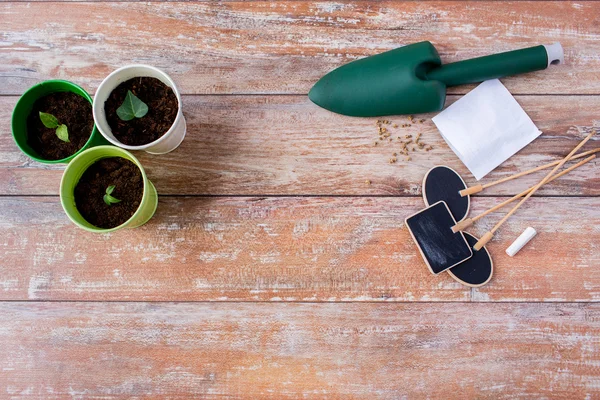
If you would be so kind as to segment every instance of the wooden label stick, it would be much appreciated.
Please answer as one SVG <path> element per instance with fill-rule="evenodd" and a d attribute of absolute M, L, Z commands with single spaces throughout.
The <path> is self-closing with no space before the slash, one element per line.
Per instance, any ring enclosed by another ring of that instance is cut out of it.
<path fill-rule="evenodd" d="M 514 207 L 488 232 L 482 236 L 482 238 L 477 242 L 473 248 L 478 251 L 488 242 L 492 239 L 493 235 L 518 209 L 526 201 L 542 186 L 553 176 L 555 172 L 559 169 L 590 139 L 596 133 L 593 131 L 578 145 L 558 164 L 540 182 Z"/>
<path fill-rule="evenodd" d="M 478 193 L 492 186 L 506 182 L 529 174 L 552 167 L 558 165 L 562 160 L 558 160 L 526 171 L 524 171 L 501 179 L 485 184 L 481 185 L 477 185 L 464 189 L 459 192 L 462 197 L 473 194 Z M 599 149 L 590 150 L 576 155 L 571 158 L 571 160 L 582 158 L 596 153 L 600 151 L 600 147 Z"/>
<path fill-rule="evenodd" d="M 452 232 L 462 231 L 471 226 L 475 222 L 489 214 L 507 205 L 530 192 L 535 187 L 531 187 L 503 202 L 485 211 L 479 215 L 475 217 L 471 218 L 466 218 L 458 223 L 452 227 Z M 592 160 L 597 156 L 592 155 L 591 156 L 568 168 L 562 171 L 558 174 L 553 176 L 545 183 L 549 183 L 568 173 Z"/>

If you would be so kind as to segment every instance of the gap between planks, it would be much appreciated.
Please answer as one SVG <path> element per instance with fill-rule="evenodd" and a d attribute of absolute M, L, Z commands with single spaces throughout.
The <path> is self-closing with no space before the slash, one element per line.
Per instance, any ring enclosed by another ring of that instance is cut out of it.
<path fill-rule="evenodd" d="M 570 301 L 560 301 L 542 300 L 538 301 L 506 300 L 495 300 L 491 301 L 471 300 L 464 300 L 448 301 L 444 300 L 436 301 L 404 300 L 383 300 L 379 301 L 371 300 L 354 300 L 342 301 L 338 300 L 330 301 L 324 300 L 320 301 L 288 300 L 267 301 L 253 300 L 233 300 L 229 301 L 223 300 L 121 300 L 68 300 L 34 299 L 30 300 L 24 299 L 4 299 L 0 300 L 0 304 L 6 303 L 15 304 L 49 303 L 60 304 L 76 304 L 80 303 L 91 304 L 113 303 L 118 304 L 181 304 L 252 304 L 296 304 L 300 305 L 304 304 L 308 305 L 313 304 L 322 305 L 329 304 L 333 305 L 362 304 L 396 305 L 423 304 L 429 305 L 440 304 L 450 304 L 454 305 L 463 304 L 485 304 L 490 306 L 495 304 L 518 305 L 536 305 L 540 304 L 557 305 L 592 305 L 599 304 L 600 300 L 596 301 L 580 301 L 576 300 Z M 472 291 L 478 289 L 472 287 Z"/>
<path fill-rule="evenodd" d="M 322 194 L 159 194 L 159 198 L 255 198 L 256 200 L 278 198 L 422 198 L 422 195 L 405 194 L 391 195 L 379 194 L 353 195 L 338 195 L 334 194 L 330 195 Z M 45 194 L 0 194 L 0 198 L 59 198 L 59 195 Z M 581 198 L 593 198 L 600 197 L 600 195 L 581 195 L 577 194 L 573 195 L 564 195 L 543 194 L 530 196 L 533 198 L 562 198 L 566 199 Z M 478 195 L 470 197 L 472 198 L 495 198 L 499 199 L 513 197 L 510 195 L 491 195 Z"/>

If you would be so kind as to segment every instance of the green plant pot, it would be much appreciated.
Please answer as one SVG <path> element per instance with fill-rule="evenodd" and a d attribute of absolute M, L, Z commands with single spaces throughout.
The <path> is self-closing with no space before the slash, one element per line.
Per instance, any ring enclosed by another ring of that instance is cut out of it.
<path fill-rule="evenodd" d="M 49 94 L 57 92 L 72 92 L 86 98 L 93 105 L 92 97 L 81 87 L 71 82 L 63 80 L 48 80 L 35 85 L 29 89 L 21 96 L 13 110 L 11 124 L 13 138 L 21 151 L 31 158 L 39 162 L 51 164 L 62 163 L 68 163 L 76 156 L 88 148 L 96 146 L 109 144 L 97 130 L 95 123 L 91 134 L 85 145 L 77 152 L 70 156 L 63 159 L 55 160 L 47 160 L 41 157 L 35 150 L 31 148 L 27 142 L 27 119 L 32 109 L 35 102 L 40 98 Z"/>
<path fill-rule="evenodd" d="M 61 181 L 60 190 L 60 196 L 62 207 L 71 221 L 79 227 L 85 230 L 92 232 L 104 233 L 118 230 L 124 228 L 133 228 L 138 227 L 146 223 L 154 214 L 156 210 L 158 202 L 158 197 L 157 192 L 154 186 L 146 176 L 143 166 L 132 154 L 125 150 L 117 147 L 108 145 L 95 147 L 86 150 L 77 155 L 68 165 L 65 170 Z M 124 223 L 116 227 L 107 229 L 97 227 L 91 224 L 84 219 L 79 212 L 75 204 L 74 189 L 85 171 L 98 160 L 111 157 L 121 157 L 131 161 L 138 166 L 141 172 L 144 186 L 142 199 L 138 208 L 132 217 Z"/>

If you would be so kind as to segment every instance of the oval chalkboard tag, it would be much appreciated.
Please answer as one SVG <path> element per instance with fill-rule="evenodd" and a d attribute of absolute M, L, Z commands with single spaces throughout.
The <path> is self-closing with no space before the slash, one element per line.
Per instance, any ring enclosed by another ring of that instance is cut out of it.
<path fill-rule="evenodd" d="M 458 222 L 465 218 L 468 214 L 470 206 L 470 196 L 461 197 L 459 191 L 467 188 L 466 184 L 460 175 L 450 167 L 444 166 L 435 166 L 427 172 L 423 180 L 422 192 L 425 205 L 429 206 L 439 201 L 444 201 L 447 205 L 456 221 Z"/>
<path fill-rule="evenodd" d="M 473 256 L 465 261 L 447 270 L 452 277 L 463 285 L 471 287 L 480 287 L 488 283 L 492 277 L 493 273 L 493 264 L 491 256 L 484 246 L 480 251 L 473 251 Z M 478 239 L 472 235 L 466 232 L 463 232 L 465 238 L 471 247 L 477 243 Z"/>

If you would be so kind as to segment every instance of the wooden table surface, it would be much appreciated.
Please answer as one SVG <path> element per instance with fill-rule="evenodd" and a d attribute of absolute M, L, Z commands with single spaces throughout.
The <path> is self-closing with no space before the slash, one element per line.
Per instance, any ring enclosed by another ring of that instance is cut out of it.
<path fill-rule="evenodd" d="M 543 398 L 600 399 L 600 180 L 596 160 L 541 190 L 499 232 L 488 247 L 496 264 L 493 280 L 482 289 L 465 288 L 445 274 L 430 275 L 404 226 L 404 218 L 422 208 L 421 181 L 428 168 L 441 163 L 456 169 L 471 185 L 476 182 L 438 134 L 429 114 L 415 117 L 426 121 L 395 130 L 399 135 L 419 133 L 434 149 L 388 164 L 397 142 L 374 145 L 377 134 L 375 120 L 341 117 L 314 106 L 305 95 L 313 83 L 329 70 L 350 61 L 416 41 L 432 40 L 445 62 L 560 41 L 565 49 L 566 64 L 548 70 L 502 80 L 544 134 L 484 179 L 490 181 L 561 158 L 600 122 L 600 2 L 387 2 L 365 1 L 47 2 L 4 1 L 0 8 L 0 399 L 304 398 L 357 399 L 442 398 Z M 64 166 L 37 164 L 18 151 L 11 137 L 10 116 L 19 95 L 41 79 L 60 78 L 76 82 L 92 93 L 110 71 L 129 63 L 147 63 L 165 70 L 181 88 L 188 135 L 178 150 L 163 156 L 136 153 L 161 196 L 155 217 L 143 227 L 104 235 L 89 234 L 71 224 L 60 207 L 58 189 Z M 543 175 L 538 174 L 487 190 L 472 200 L 472 216 L 537 182 Z M 537 228 L 538 236 L 513 259 L 503 251 L 528 225 Z M 503 216 L 497 212 L 471 229 L 479 236 Z M 474 86 L 451 88 L 450 104 Z M 393 123 L 406 124 L 406 117 L 392 117 Z M 583 149 L 596 148 L 598 137 Z"/>

